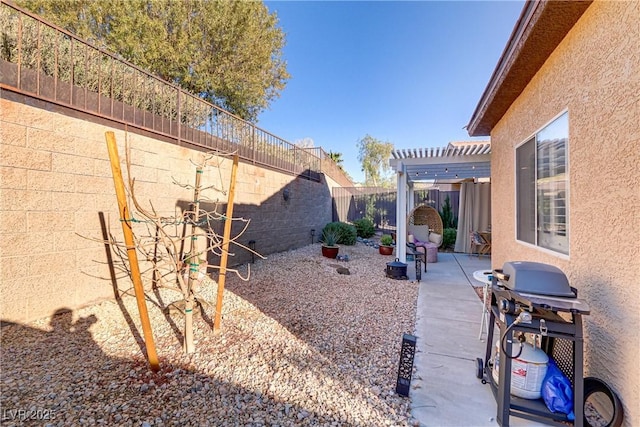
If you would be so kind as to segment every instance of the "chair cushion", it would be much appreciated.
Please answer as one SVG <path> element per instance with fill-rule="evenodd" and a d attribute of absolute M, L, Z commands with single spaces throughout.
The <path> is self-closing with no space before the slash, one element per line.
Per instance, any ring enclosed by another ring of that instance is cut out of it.
<path fill-rule="evenodd" d="M 483 238 L 479 235 L 479 233 L 474 231 L 473 233 L 472 231 L 472 238 L 473 244 L 478 245 L 485 245 L 486 243 Z"/>
<path fill-rule="evenodd" d="M 415 241 L 416 250 L 426 253 L 427 263 L 436 263 L 437 261 L 438 249 L 438 245 L 432 242 L 423 242 Z"/>
<path fill-rule="evenodd" d="M 437 245 L 438 247 L 442 242 L 443 236 L 440 234 L 433 232 L 432 231 L 429 235 L 429 241 Z"/>
<path fill-rule="evenodd" d="M 438 246 L 438 245 L 432 242 L 428 242 L 420 241 L 416 239 L 414 243 L 416 246 L 428 248 L 437 248 Z"/>
<path fill-rule="evenodd" d="M 407 230 L 408 234 L 409 234 L 413 235 L 416 240 L 427 241 L 428 241 L 429 237 L 429 230 L 428 226 L 423 226 L 409 225 Z"/>

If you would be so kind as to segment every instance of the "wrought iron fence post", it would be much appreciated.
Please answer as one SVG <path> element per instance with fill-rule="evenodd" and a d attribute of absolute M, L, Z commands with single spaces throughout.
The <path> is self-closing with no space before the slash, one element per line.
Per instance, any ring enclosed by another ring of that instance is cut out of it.
<path fill-rule="evenodd" d="M 296 173 L 296 166 L 298 163 L 298 155 L 297 146 L 295 145 L 293 145 L 293 155 L 294 153 L 293 160 L 293 164 L 291 168 L 292 170 L 292 172 Z"/>
<path fill-rule="evenodd" d="M 74 54 L 75 56 L 74 49 L 74 40 L 76 39 L 71 38 L 70 41 L 69 56 L 70 54 L 70 72 L 69 81 L 70 101 L 70 105 L 74 105 L 73 98 L 74 93 L 73 86 L 74 88 L 75 71 Z"/>
<path fill-rule="evenodd" d="M 256 160 L 256 140 L 255 142 L 256 136 L 256 127 L 252 125 L 252 163 L 255 164 Z"/>
<path fill-rule="evenodd" d="M 178 145 L 181 145 L 181 101 L 180 103 L 181 95 L 181 91 L 177 88 L 176 87 L 177 96 L 177 100 L 176 104 L 177 108 L 177 134 L 178 132 L 177 139 Z"/>
<path fill-rule="evenodd" d="M 18 25 L 17 46 L 17 88 L 22 89 L 21 85 L 21 81 L 22 49 L 22 28 L 23 16 L 19 15 Z"/>
<path fill-rule="evenodd" d="M 40 81 L 41 59 L 41 31 L 42 24 L 38 21 L 37 26 L 38 24 L 37 47 L 37 51 L 36 56 L 37 54 L 36 65 L 37 69 L 36 76 L 36 93 L 40 96 Z"/>

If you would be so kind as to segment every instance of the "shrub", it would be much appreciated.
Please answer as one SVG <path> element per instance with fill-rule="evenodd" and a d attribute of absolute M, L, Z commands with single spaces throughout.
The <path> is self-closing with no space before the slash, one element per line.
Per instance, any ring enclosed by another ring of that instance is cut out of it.
<path fill-rule="evenodd" d="M 357 220 L 353 221 L 354 226 L 355 226 L 358 237 L 367 238 L 372 237 L 375 233 L 375 228 L 373 222 L 367 218 L 357 219 Z"/>
<path fill-rule="evenodd" d="M 443 241 L 442 245 L 443 249 L 453 249 L 456 240 L 457 232 L 456 228 L 445 228 L 443 232 Z"/>
<path fill-rule="evenodd" d="M 352 225 L 342 222 L 333 222 L 326 225 L 323 230 L 323 235 L 326 231 L 327 233 L 332 232 L 338 234 L 338 239 L 337 243 L 345 245 L 355 245 L 357 236 L 356 227 Z"/>
<path fill-rule="evenodd" d="M 391 246 L 393 242 L 393 239 L 391 235 L 385 234 L 386 235 L 382 235 L 380 239 L 380 244 L 386 246 Z"/>
<path fill-rule="evenodd" d="M 446 197 L 441 211 L 439 212 L 442 219 L 443 224 L 444 228 L 457 228 L 458 218 L 454 216 L 452 208 L 450 202 L 450 198 L 448 194 Z"/>
<path fill-rule="evenodd" d="M 323 245 L 333 247 L 337 245 L 338 241 L 338 237 L 339 237 L 337 233 L 331 230 L 325 228 L 323 231 L 321 241 Z"/>

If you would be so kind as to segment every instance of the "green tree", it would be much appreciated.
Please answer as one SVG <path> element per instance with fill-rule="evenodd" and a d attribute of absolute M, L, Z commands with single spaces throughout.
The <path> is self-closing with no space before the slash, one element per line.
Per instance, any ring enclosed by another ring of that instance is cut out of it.
<path fill-rule="evenodd" d="M 357 145 L 359 150 L 358 160 L 361 162 L 362 169 L 365 174 L 365 186 L 376 186 L 389 187 L 393 185 L 393 181 L 389 164 L 389 160 L 394 147 L 392 143 L 381 141 L 367 134 L 365 137 L 358 141 Z"/>
<path fill-rule="evenodd" d="M 344 163 L 343 154 L 338 152 L 329 151 L 328 156 L 351 182 L 353 182 L 353 178 L 351 176 L 346 170 L 344 167 Z"/>
<path fill-rule="evenodd" d="M 441 210 L 440 215 L 442 219 L 444 229 L 445 228 L 457 228 L 457 217 L 454 216 L 451 204 L 449 195 L 447 194 Z"/>
<path fill-rule="evenodd" d="M 331 160 L 333 160 L 340 169 L 344 170 L 343 165 L 343 157 L 342 159 L 343 154 L 338 152 L 329 151 L 328 155 Z"/>
<path fill-rule="evenodd" d="M 289 77 L 282 55 L 285 40 L 283 31 L 277 25 L 278 21 L 275 13 L 270 13 L 262 2 L 247 1 L 101 0 L 22 0 L 17 3 L 92 43 L 117 53 L 127 60 L 247 120 L 256 121 L 258 116 L 280 93 Z"/>

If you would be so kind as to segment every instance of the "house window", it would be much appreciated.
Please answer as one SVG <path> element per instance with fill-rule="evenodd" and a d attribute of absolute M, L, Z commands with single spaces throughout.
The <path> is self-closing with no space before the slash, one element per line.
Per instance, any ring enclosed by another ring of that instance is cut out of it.
<path fill-rule="evenodd" d="M 564 254 L 569 254 L 568 203 L 567 151 L 568 147 L 568 114 L 565 112 L 525 142 L 516 148 L 516 194 L 517 216 L 516 232 L 518 240 Z"/>

